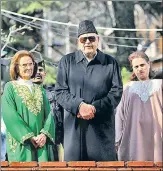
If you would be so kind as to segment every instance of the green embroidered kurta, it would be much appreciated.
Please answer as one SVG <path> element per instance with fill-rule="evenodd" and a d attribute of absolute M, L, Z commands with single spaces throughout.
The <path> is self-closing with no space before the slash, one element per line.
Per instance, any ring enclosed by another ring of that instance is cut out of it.
<path fill-rule="evenodd" d="M 49 161 L 54 160 L 53 155 L 53 150 L 52 150 L 54 139 L 55 132 L 54 127 L 54 121 L 50 110 L 50 106 L 48 100 L 47 100 L 45 91 L 42 86 L 38 85 L 34 85 L 32 88 L 32 93 L 27 86 L 18 84 L 17 81 L 13 81 L 6 83 L 4 91 L 2 98 L 2 113 L 4 121 L 6 125 L 7 133 L 7 145 L 8 161 Z M 44 147 L 35 149 L 29 139 L 33 136 L 39 135 L 40 133 L 44 133 L 47 137 L 46 143 Z"/>

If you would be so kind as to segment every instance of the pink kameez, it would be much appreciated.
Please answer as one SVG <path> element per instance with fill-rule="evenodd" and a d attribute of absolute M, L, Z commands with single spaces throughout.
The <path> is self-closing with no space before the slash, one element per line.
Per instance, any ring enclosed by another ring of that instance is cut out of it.
<path fill-rule="evenodd" d="M 123 93 L 122 99 L 117 108 L 116 115 L 116 143 L 118 146 L 118 160 L 125 161 L 162 161 L 162 145 L 163 141 L 162 136 L 162 108 L 163 110 L 162 101 L 163 85 L 162 80 L 158 80 L 154 79 L 155 80 L 137 81 L 131 81 L 126 87 Z"/>

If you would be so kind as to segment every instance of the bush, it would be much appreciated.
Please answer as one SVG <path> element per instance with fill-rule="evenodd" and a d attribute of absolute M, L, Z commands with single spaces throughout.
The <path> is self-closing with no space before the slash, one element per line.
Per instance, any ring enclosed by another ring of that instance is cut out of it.
<path fill-rule="evenodd" d="M 130 78 L 131 72 L 130 72 L 125 68 L 127 67 L 122 67 L 121 72 L 123 84 L 125 84 L 130 81 Z"/>
<path fill-rule="evenodd" d="M 44 79 L 44 84 L 49 85 L 51 84 L 55 84 L 56 83 L 57 69 L 56 67 L 51 67 L 53 66 L 46 65 L 45 68 L 46 72 L 45 81 Z"/>

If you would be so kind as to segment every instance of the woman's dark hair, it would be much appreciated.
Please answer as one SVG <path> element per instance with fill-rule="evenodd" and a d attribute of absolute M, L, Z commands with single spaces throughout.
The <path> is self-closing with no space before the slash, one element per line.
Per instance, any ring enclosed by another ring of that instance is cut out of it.
<path fill-rule="evenodd" d="M 24 57 L 25 56 L 29 56 L 32 60 L 35 65 L 34 57 L 33 56 L 29 51 L 25 50 L 21 50 L 17 52 L 12 58 L 10 66 L 10 74 L 11 80 L 17 80 L 18 76 L 19 76 L 18 67 L 19 62 L 20 58 Z M 33 74 L 32 74 L 31 78 L 34 78 L 37 72 L 37 66 L 38 65 L 34 66 Z"/>
<path fill-rule="evenodd" d="M 149 57 L 142 51 L 136 51 L 132 53 L 128 58 L 129 61 L 131 66 L 132 66 L 132 63 L 133 59 L 138 58 L 143 58 L 146 62 L 150 62 Z M 149 76 L 150 80 L 152 78 L 154 78 L 155 74 L 154 70 L 153 72 L 150 66 Z M 132 73 L 132 74 L 130 78 L 131 81 L 138 81 L 138 79 L 136 75 L 134 74 L 136 73 Z"/>

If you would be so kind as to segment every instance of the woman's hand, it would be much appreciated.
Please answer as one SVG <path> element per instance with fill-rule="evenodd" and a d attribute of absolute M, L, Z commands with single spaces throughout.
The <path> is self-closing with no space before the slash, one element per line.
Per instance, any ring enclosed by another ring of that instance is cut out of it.
<path fill-rule="evenodd" d="M 42 148 L 45 144 L 46 142 L 46 135 L 42 133 L 40 134 L 36 137 L 36 142 L 38 146 L 38 147 Z"/>
<path fill-rule="evenodd" d="M 35 136 L 31 138 L 30 139 L 30 140 L 34 147 L 37 148 L 38 146 L 38 144 L 36 142 L 36 137 Z"/>

